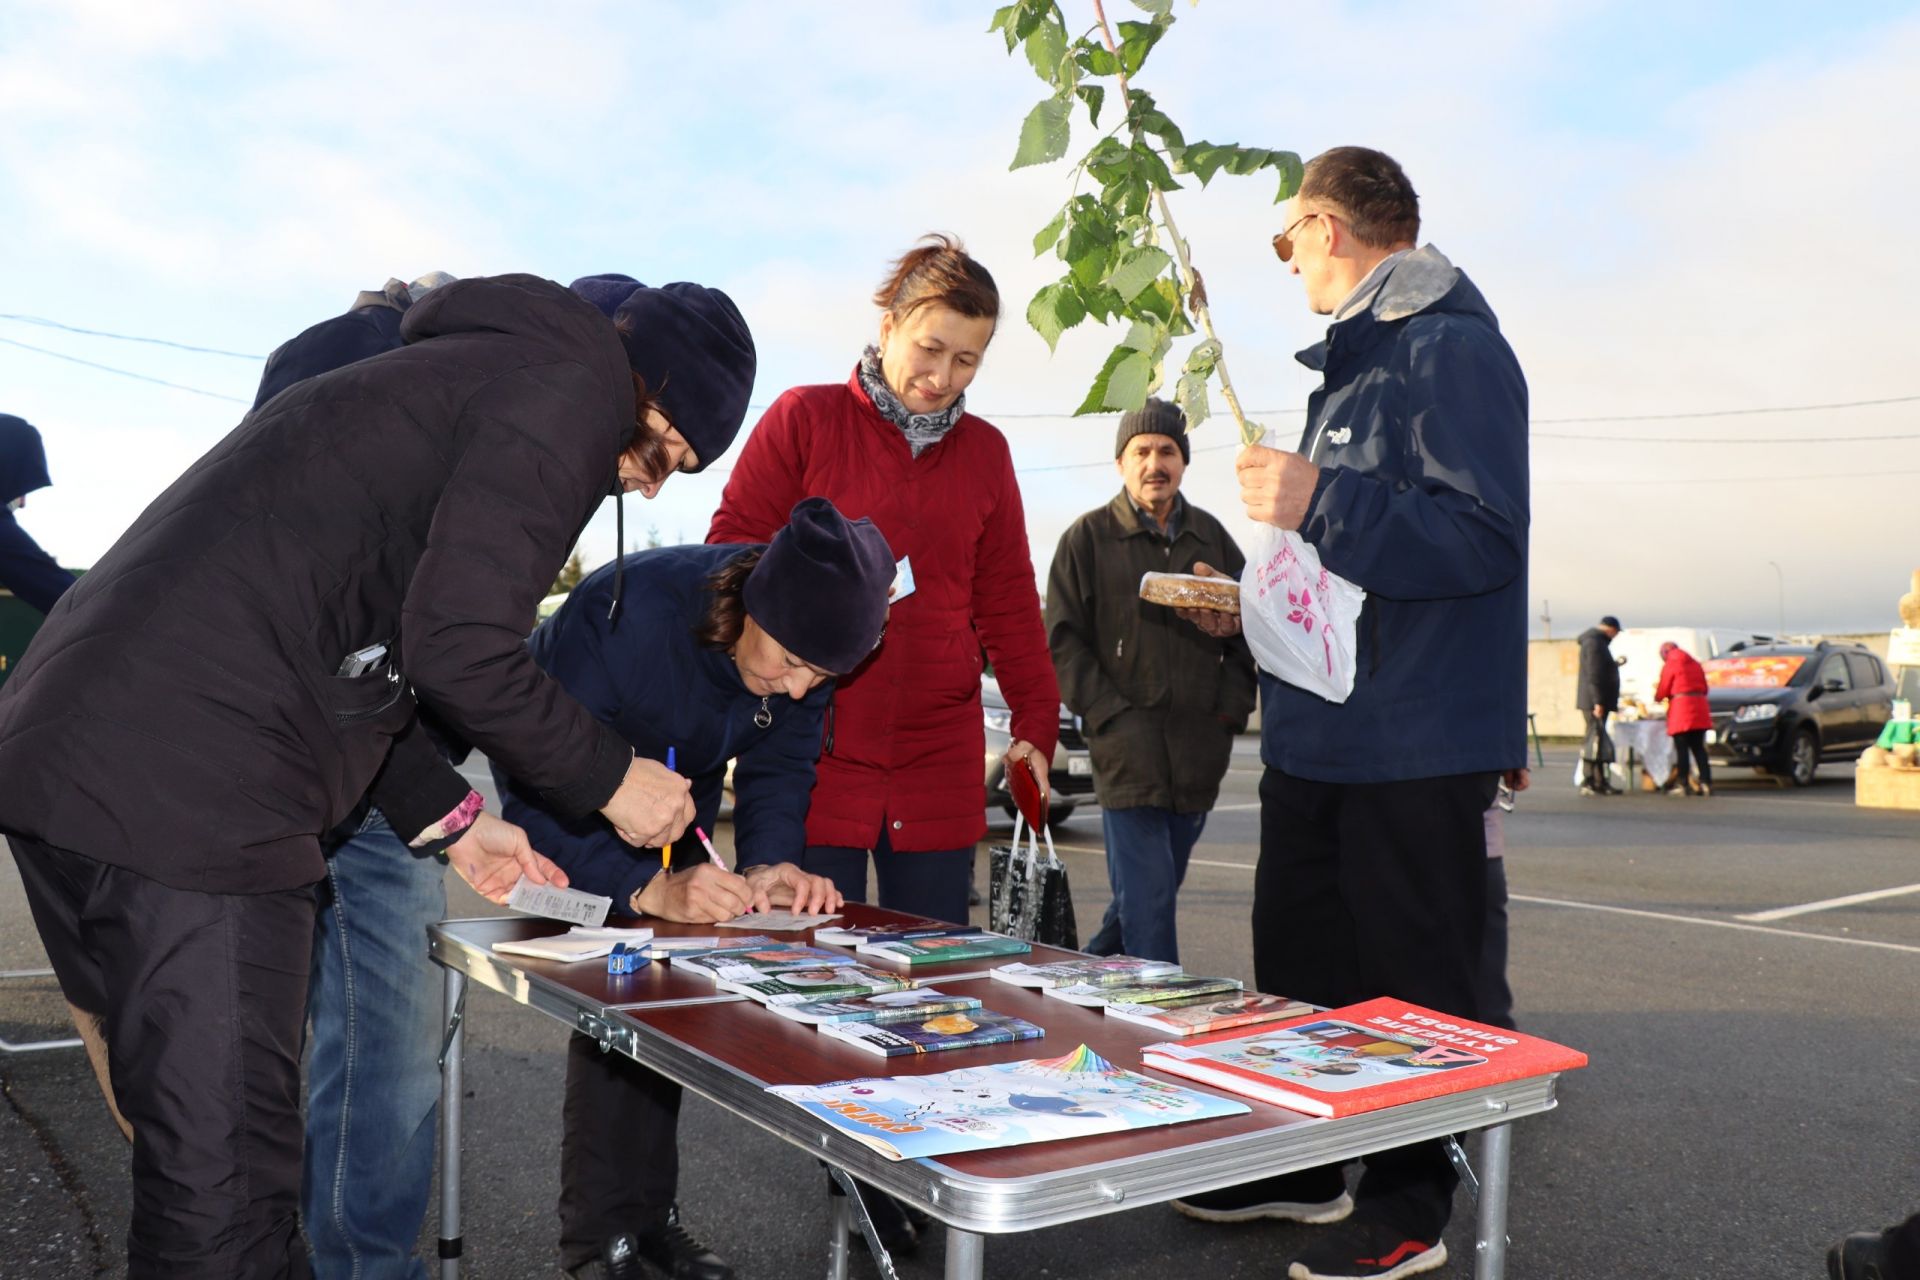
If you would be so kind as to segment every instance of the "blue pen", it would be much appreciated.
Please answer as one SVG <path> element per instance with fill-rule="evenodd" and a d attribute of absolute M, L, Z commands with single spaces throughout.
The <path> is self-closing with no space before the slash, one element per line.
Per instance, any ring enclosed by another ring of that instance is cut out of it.
<path fill-rule="evenodd" d="M 672 843 L 668 842 L 662 847 L 662 872 L 670 871 L 670 864 Z M 672 745 L 667 748 L 666 767 L 671 772 L 676 770 L 676 750 Z"/>

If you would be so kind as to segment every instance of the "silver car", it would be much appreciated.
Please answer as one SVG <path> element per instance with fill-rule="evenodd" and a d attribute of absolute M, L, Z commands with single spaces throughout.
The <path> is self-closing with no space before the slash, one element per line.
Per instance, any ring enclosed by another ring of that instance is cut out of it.
<path fill-rule="evenodd" d="M 1063 703 L 1059 709 L 1059 735 L 1049 771 L 1050 804 L 1049 823 L 1065 822 L 1081 804 L 1097 803 L 1090 756 L 1079 719 Z M 984 773 L 987 808 L 998 808 L 1010 818 L 1016 811 L 1005 781 L 1003 755 L 1011 744 L 1011 712 L 994 677 L 982 676 L 982 700 L 986 739 Z"/>

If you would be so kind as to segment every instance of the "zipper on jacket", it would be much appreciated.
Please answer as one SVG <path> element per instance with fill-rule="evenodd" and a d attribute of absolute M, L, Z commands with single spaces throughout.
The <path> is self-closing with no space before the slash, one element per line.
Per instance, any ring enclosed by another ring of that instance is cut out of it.
<path fill-rule="evenodd" d="M 394 706 L 406 690 L 406 685 L 397 669 L 389 667 L 387 673 L 387 680 L 390 687 L 390 696 L 377 707 L 353 712 L 335 712 L 336 723 L 351 724 L 371 719 L 383 714 Z"/>
<path fill-rule="evenodd" d="M 1121 659 L 1124 655 L 1124 636 L 1116 641 L 1116 659 Z"/>
<path fill-rule="evenodd" d="M 773 718 L 770 709 L 770 695 L 762 698 L 761 707 L 753 714 L 753 722 L 756 727 L 764 730 L 771 727 Z"/>
<path fill-rule="evenodd" d="M 834 694 L 830 692 L 823 719 L 823 755 L 834 755 L 835 708 Z"/>

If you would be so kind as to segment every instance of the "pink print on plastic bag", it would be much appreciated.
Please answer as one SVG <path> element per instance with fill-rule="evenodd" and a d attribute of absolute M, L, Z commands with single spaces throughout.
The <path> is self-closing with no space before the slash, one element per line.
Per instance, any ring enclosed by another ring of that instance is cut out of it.
<path fill-rule="evenodd" d="M 1272 590 L 1284 590 L 1289 607 L 1284 616 L 1285 622 L 1306 637 L 1312 637 L 1318 626 L 1327 674 L 1332 675 L 1335 665 L 1332 633 L 1325 624 L 1324 610 L 1331 590 L 1330 573 L 1322 567 L 1314 583 L 1308 584 L 1306 572 L 1291 542 L 1285 544 L 1259 568 L 1257 596 L 1263 600 Z"/>

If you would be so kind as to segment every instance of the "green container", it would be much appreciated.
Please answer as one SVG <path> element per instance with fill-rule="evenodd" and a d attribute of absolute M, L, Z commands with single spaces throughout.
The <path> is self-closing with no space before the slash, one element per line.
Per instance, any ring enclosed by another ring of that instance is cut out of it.
<path fill-rule="evenodd" d="M 0 588 L 0 683 L 10 676 L 45 618 L 38 610 L 15 598 L 11 592 Z"/>

